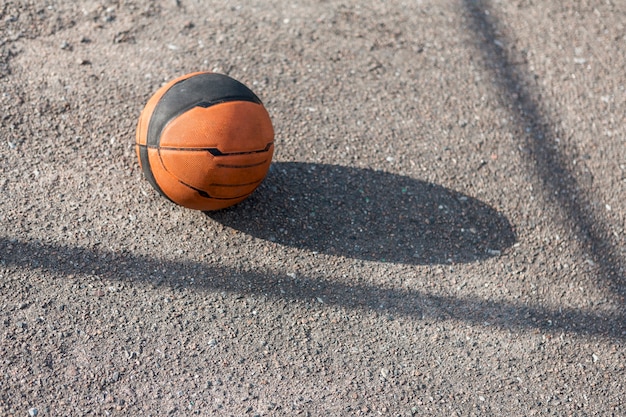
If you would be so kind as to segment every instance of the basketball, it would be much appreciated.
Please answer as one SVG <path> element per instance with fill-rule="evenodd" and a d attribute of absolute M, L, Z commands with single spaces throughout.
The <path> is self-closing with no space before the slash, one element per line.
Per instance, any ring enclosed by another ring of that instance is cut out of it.
<path fill-rule="evenodd" d="M 269 114 L 260 100 L 248 87 L 236 80 L 223 74 L 204 72 L 196 72 L 176 78 L 159 89 L 148 101 L 139 118 L 136 133 L 136 151 L 140 166 L 148 182 L 162 195 L 176 204 L 195 210 L 210 211 L 222 209 L 238 203 L 247 198 L 260 184 L 268 173 L 274 150 L 274 132 Z"/>

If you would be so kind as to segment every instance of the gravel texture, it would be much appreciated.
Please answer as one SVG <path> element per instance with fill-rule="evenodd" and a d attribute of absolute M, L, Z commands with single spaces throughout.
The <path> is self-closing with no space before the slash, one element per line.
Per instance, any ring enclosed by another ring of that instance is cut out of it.
<path fill-rule="evenodd" d="M 354 1 L 104 1 L 7 0 L 0 9 L 0 416 L 163 415 L 283 416 L 626 415 L 626 244 L 624 236 L 626 223 L 626 4 L 622 1 L 563 2 L 475 0 L 358 2 Z M 264 184 L 243 204 L 217 213 L 200 213 L 177 207 L 158 195 L 143 178 L 134 153 L 134 129 L 142 106 L 160 85 L 180 75 L 200 69 L 225 73 L 247 84 L 265 103 L 276 128 L 275 161 Z"/>

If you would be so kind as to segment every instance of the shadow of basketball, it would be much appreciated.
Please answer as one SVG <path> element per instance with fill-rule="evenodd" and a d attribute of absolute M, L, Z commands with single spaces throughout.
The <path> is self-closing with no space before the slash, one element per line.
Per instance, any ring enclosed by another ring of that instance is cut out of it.
<path fill-rule="evenodd" d="M 273 163 L 267 178 L 252 196 L 238 205 L 222 211 L 205 213 L 211 218 L 225 225 L 259 238 L 306 250 L 358 259 L 397 263 L 418 264 L 462 263 L 475 261 L 496 255 L 515 242 L 515 235 L 511 225 L 506 218 L 488 205 L 468 196 L 438 185 L 386 172 L 333 165 L 290 162 Z"/>

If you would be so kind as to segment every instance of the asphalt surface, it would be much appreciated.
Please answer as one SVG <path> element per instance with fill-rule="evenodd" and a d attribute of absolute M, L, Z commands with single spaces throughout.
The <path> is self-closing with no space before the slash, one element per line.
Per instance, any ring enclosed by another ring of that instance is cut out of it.
<path fill-rule="evenodd" d="M 625 204 L 626 178 L 626 3 L 619 1 L 552 2 L 542 1 L 391 1 L 373 5 L 350 1 L 240 2 L 166 1 L 7 1 L 0 6 L 0 416 L 163 415 L 286 416 L 535 415 L 626 416 Z M 220 212 L 204 213 L 180 208 L 160 196 L 143 177 L 134 153 L 135 126 L 142 107 L 158 87 L 181 74 L 203 70 L 224 73 L 245 83 L 262 99 L 272 118 L 276 134 L 274 163 L 263 185 L 242 204 Z"/>

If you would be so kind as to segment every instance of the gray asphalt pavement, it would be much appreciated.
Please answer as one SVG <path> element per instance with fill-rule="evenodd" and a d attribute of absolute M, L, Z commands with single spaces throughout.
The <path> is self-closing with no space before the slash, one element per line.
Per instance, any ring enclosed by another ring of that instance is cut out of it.
<path fill-rule="evenodd" d="M 7 1 L 0 10 L 0 416 L 181 415 L 266 416 L 626 415 L 625 205 L 626 177 L 626 4 L 620 0 L 579 2 L 450 0 L 394 1 L 368 4 L 351 1 L 55 1 Z M 224 73 L 248 85 L 261 99 L 272 117 L 276 134 L 274 162 L 264 183 L 243 203 L 220 212 L 204 213 L 176 206 L 159 195 L 143 177 L 134 153 L 135 127 L 141 109 L 157 88 L 177 76 L 200 70 Z"/>

